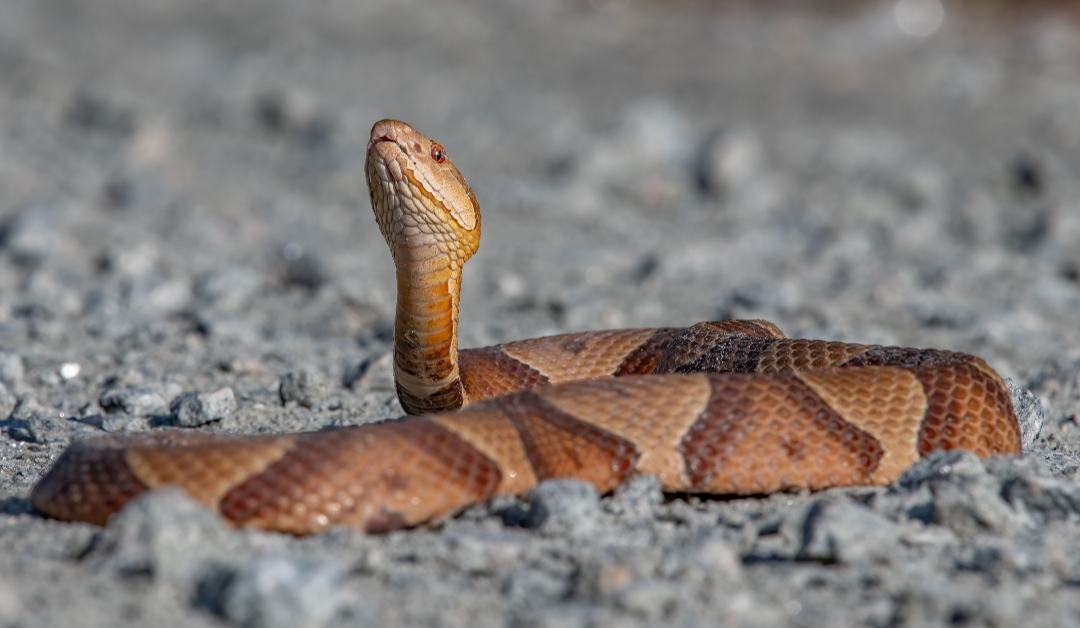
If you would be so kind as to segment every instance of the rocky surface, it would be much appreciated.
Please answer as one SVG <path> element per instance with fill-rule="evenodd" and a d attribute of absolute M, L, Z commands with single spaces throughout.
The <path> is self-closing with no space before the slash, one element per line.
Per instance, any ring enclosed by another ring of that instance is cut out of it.
<path fill-rule="evenodd" d="M 1080 618 L 1080 324 L 1080 26 L 1067 3 L 945 2 L 944 22 L 934 33 L 936 2 L 728 3 L 546 0 L 424 2 L 92 0 L 85 2 L 10 0 L 0 6 L 0 417 L 0 626 L 609 626 L 1064 625 Z M 104 528 L 42 520 L 29 510 L 28 490 L 69 442 L 95 434 L 170 429 L 264 434 L 354 424 L 400 415 L 388 372 L 394 272 L 368 206 L 362 168 L 368 129 L 380 117 L 400 117 L 442 142 L 476 189 L 484 216 L 484 243 L 464 273 L 463 347 L 552 333 L 622 326 L 685 325 L 726 316 L 770 318 L 790 335 L 976 352 L 1014 382 L 1030 440 L 1023 458 L 981 460 L 956 452 L 922 460 L 893 486 L 728 500 L 661 494 L 654 478 L 639 478 L 606 497 L 574 482 L 547 483 L 526 496 L 499 498 L 432 526 L 374 537 L 339 528 L 311 539 L 233 530 L 177 492 L 142 495 Z"/>

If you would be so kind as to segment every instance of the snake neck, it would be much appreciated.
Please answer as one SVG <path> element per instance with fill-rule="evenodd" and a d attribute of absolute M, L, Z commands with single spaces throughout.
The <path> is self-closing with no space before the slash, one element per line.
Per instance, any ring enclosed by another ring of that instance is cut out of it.
<path fill-rule="evenodd" d="M 421 234 L 411 238 L 395 251 L 398 291 L 395 325 L 394 373 L 398 396 L 403 408 L 408 414 L 415 415 L 455 410 L 462 406 L 464 399 L 458 364 L 457 332 L 461 266 L 443 251 L 434 237 Z"/>

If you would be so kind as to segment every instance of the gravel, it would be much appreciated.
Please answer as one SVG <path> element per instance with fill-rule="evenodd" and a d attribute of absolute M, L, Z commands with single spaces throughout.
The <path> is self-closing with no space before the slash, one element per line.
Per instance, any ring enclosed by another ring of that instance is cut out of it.
<path fill-rule="evenodd" d="M 949 2 L 939 31 L 911 36 L 911 13 L 933 2 L 716 3 L 591 0 L 311 3 L 242 0 L 213 6 L 153 0 L 92 0 L 75 5 L 9 0 L 0 11 L 0 626 L 603 626 L 1070 625 L 1080 616 L 1080 325 L 1080 44 L 1080 24 L 1070 3 Z M 795 337 L 932 347 L 977 353 L 1007 377 L 1024 426 L 1025 455 L 984 461 L 956 451 L 929 456 L 892 485 L 731 499 L 662 494 L 654 477 L 635 478 L 609 496 L 576 482 L 546 482 L 524 497 L 502 496 L 429 526 L 377 536 L 336 528 L 312 539 L 233 529 L 177 491 L 143 494 L 102 528 L 43 520 L 30 511 L 29 490 L 70 442 L 106 433 L 172 429 L 255 434 L 315 430 L 400 416 L 391 376 L 395 281 L 390 257 L 371 215 L 362 171 L 368 130 L 381 117 L 402 118 L 440 141 L 473 185 L 484 213 L 484 244 L 464 272 L 460 346 L 478 346 L 546 334 L 613 327 L 679 325 L 726 317 L 767 318 Z"/>
<path fill-rule="evenodd" d="M 528 500 L 530 504 L 528 526 L 546 535 L 571 537 L 588 535 L 598 527 L 601 512 L 596 488 L 590 483 L 574 480 L 547 480 L 528 492 Z"/>
<path fill-rule="evenodd" d="M 176 425 L 182 427 L 198 427 L 226 417 L 233 413 L 237 407 L 237 403 L 234 391 L 227 386 L 211 393 L 186 393 L 177 398 L 173 404 L 171 417 Z"/>

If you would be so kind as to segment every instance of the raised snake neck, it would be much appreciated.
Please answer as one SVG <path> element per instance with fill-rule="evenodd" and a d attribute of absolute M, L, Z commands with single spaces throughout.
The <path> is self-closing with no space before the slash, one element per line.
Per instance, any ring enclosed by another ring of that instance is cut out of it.
<path fill-rule="evenodd" d="M 442 147 L 408 125 L 397 120 L 382 120 L 374 125 L 367 151 L 366 170 L 372 206 L 381 230 L 395 260 L 398 294 L 395 320 L 394 375 L 400 401 L 408 414 L 422 414 L 457 409 L 468 401 L 460 379 L 457 340 L 459 300 L 462 266 L 478 249 L 481 221 L 478 203 L 468 183 L 446 155 Z"/>

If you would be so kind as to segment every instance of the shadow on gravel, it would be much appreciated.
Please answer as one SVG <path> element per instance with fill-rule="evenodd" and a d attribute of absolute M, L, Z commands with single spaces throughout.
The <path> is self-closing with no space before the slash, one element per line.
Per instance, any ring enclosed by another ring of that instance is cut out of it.
<path fill-rule="evenodd" d="M 0 514 L 9 515 L 34 514 L 29 498 L 25 497 L 8 497 L 0 499 Z"/>

